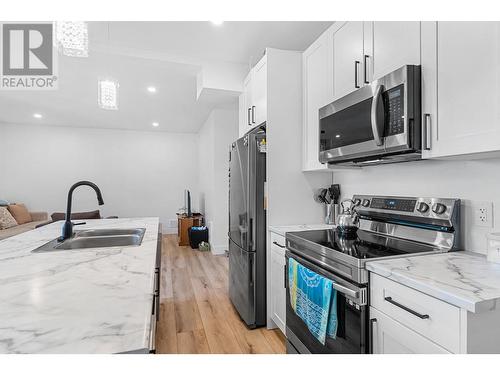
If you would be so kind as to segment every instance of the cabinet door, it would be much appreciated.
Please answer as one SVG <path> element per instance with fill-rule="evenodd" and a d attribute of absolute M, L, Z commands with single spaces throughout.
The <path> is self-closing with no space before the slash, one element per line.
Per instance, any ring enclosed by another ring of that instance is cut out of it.
<path fill-rule="evenodd" d="M 319 109 L 333 100 L 333 66 L 332 33 L 324 34 L 303 53 L 303 143 L 303 170 L 308 170 L 327 169 L 326 165 L 319 163 Z"/>
<path fill-rule="evenodd" d="M 245 127 L 246 129 L 244 133 L 251 129 L 252 125 L 251 107 L 252 107 L 252 71 L 247 75 L 244 81 L 244 85 L 243 89 L 245 114 L 244 119 L 245 117 Z"/>
<path fill-rule="evenodd" d="M 239 137 L 240 137 L 244 135 L 248 129 L 247 118 L 247 109 L 245 99 L 245 94 L 243 91 L 243 93 L 239 95 L 238 101 L 239 105 L 239 133 L 238 131 Z"/>
<path fill-rule="evenodd" d="M 252 126 L 256 126 L 261 124 L 267 120 L 267 59 L 265 55 L 257 64 L 253 69 L 252 80 L 252 103 L 251 107 L 252 113 L 251 118 Z"/>
<path fill-rule="evenodd" d="M 434 29 L 427 33 L 427 42 L 423 40 L 422 57 L 424 63 L 423 70 L 428 70 L 428 82 L 436 83 L 434 87 L 426 87 L 423 96 L 436 92 L 437 112 L 430 112 L 434 107 L 424 107 L 424 128 L 430 129 L 430 149 L 424 153 L 424 157 L 439 157 L 490 152 L 500 150 L 499 102 L 500 80 L 498 73 L 500 47 L 499 22 L 438 22 Z M 433 38 L 437 53 L 434 60 L 426 57 L 434 53 L 428 49 L 433 47 Z"/>
<path fill-rule="evenodd" d="M 371 335 L 373 354 L 450 354 L 446 350 L 424 337 L 406 327 L 374 308 L 370 306 L 370 322 L 372 335 Z"/>
<path fill-rule="evenodd" d="M 271 247 L 271 277 L 272 283 L 271 288 L 272 298 L 271 296 L 272 310 L 272 319 L 281 330 L 285 334 L 286 310 L 286 291 L 284 281 L 285 274 L 284 269 L 286 263 L 284 251 L 277 247 L 276 245 L 272 244 Z"/>
<path fill-rule="evenodd" d="M 420 22 L 414 21 L 397 22 L 387 21 L 377 21 L 373 22 L 365 23 L 365 52 L 371 51 L 373 53 L 365 53 L 365 61 L 371 64 L 371 69 L 373 73 L 369 80 L 375 80 L 405 65 L 420 65 Z M 367 40 L 370 34 L 372 40 Z"/>
<path fill-rule="evenodd" d="M 353 21 L 345 24 L 336 32 L 333 39 L 334 73 L 334 92 L 335 100 L 355 90 L 363 85 L 362 69 L 363 55 L 363 22 Z"/>

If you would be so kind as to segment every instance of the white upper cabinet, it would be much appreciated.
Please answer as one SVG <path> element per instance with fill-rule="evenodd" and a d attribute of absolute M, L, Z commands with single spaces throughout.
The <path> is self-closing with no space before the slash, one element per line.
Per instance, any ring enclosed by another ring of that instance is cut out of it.
<path fill-rule="evenodd" d="M 422 22 L 422 74 L 423 120 L 424 134 L 428 140 L 423 145 L 428 149 L 423 152 L 425 158 L 452 156 L 500 151 L 500 127 L 499 104 L 500 82 L 499 72 L 500 37 L 500 22 Z"/>
<path fill-rule="evenodd" d="M 327 166 L 319 162 L 319 109 L 329 103 L 333 100 L 333 32 L 330 28 L 303 53 L 303 143 L 303 171 L 322 170 L 326 170 Z"/>
<path fill-rule="evenodd" d="M 334 75 L 333 79 L 334 85 L 334 95 L 335 99 L 342 97 L 350 93 L 363 86 L 363 51 L 363 22 L 353 21 L 351 22 L 346 22 L 335 34 L 333 38 L 333 57 Z"/>
<path fill-rule="evenodd" d="M 267 121 L 267 59 L 265 55 L 251 70 L 248 75 L 244 80 L 242 98 L 240 101 L 239 111 L 240 123 L 240 136 L 241 136 L 253 128 Z"/>
<path fill-rule="evenodd" d="M 251 88 L 252 95 L 251 112 L 252 121 L 251 121 L 254 126 L 259 125 L 266 121 L 267 117 L 267 60 L 265 55 L 257 64 L 253 69 L 252 78 L 252 90 Z"/>
<path fill-rule="evenodd" d="M 239 127 L 238 136 L 240 137 L 244 135 L 247 131 L 248 125 L 246 115 L 246 108 L 247 110 L 245 99 L 245 93 L 241 93 L 243 94 L 240 94 L 238 99 L 239 109 Z"/>
<path fill-rule="evenodd" d="M 405 65 L 420 65 L 420 22 L 404 22 L 377 21 L 373 22 L 365 22 L 365 51 L 364 62 L 368 65 L 365 69 L 369 72 L 367 81 L 370 82 L 383 76 Z"/>

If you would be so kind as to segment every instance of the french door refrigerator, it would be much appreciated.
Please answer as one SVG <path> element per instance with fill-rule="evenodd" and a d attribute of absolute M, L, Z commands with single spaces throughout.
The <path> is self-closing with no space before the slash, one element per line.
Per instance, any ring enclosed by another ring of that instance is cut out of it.
<path fill-rule="evenodd" d="M 266 173 L 265 131 L 261 128 L 250 132 L 232 144 L 230 154 L 229 187 L 229 293 L 231 301 L 242 319 L 249 328 L 266 325 L 266 220 L 264 196 Z"/>

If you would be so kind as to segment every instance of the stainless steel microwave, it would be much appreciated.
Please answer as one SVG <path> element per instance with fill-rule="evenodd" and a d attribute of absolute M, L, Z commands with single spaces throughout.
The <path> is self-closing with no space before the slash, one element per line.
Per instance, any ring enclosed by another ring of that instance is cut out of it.
<path fill-rule="evenodd" d="M 422 137 L 421 118 L 421 83 L 420 66 L 407 65 L 319 109 L 319 161 L 330 165 L 343 164 L 358 165 L 358 166 L 416 160 L 421 159 L 421 141 Z"/>

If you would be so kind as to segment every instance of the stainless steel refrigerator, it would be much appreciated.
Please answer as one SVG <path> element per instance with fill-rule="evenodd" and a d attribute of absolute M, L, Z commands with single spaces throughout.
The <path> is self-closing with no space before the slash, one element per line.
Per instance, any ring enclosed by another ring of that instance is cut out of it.
<path fill-rule="evenodd" d="M 266 169 L 265 132 L 264 128 L 259 128 L 247 134 L 232 144 L 230 155 L 229 188 L 229 293 L 232 303 L 247 326 L 251 328 L 266 325 L 266 220 L 264 194 L 266 175 Z"/>

